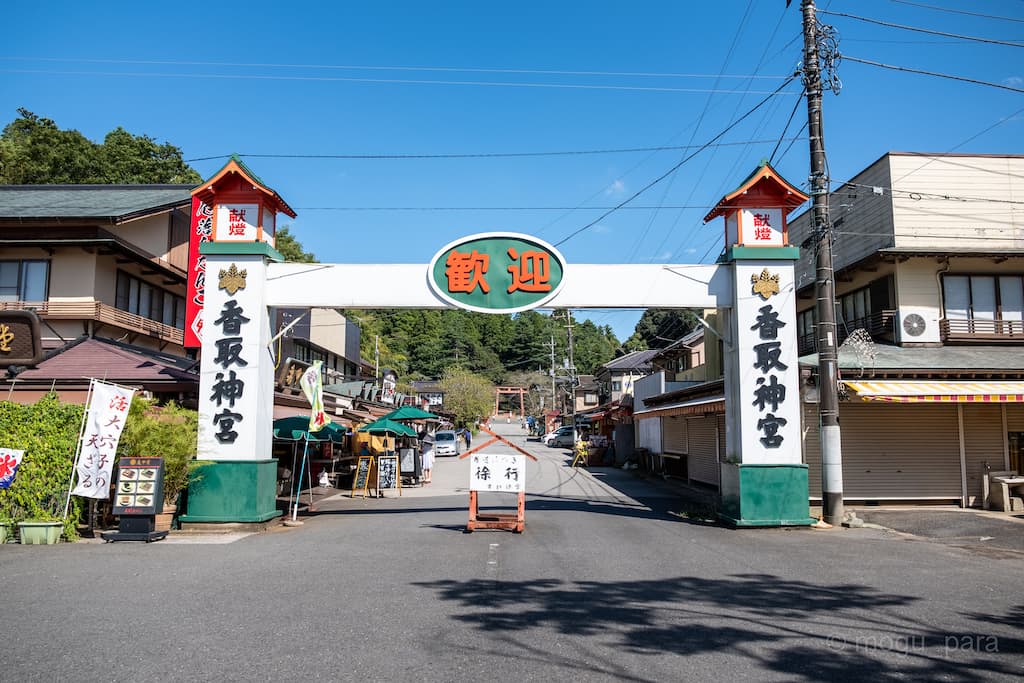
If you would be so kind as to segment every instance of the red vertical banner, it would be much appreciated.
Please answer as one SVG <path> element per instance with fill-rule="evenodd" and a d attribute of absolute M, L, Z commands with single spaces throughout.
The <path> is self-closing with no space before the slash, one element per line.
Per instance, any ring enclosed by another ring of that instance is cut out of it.
<path fill-rule="evenodd" d="M 184 333 L 184 347 L 189 348 L 200 348 L 202 343 L 202 314 L 205 284 L 205 257 L 199 253 L 199 245 L 212 239 L 212 207 L 193 196 L 192 201 L 189 240 L 188 275 L 186 298 L 186 321 Z"/>

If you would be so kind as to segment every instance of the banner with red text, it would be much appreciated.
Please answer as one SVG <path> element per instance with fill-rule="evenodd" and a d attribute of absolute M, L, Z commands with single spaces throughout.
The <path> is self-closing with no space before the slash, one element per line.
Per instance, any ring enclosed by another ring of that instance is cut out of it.
<path fill-rule="evenodd" d="M 205 278 L 205 257 L 199 253 L 199 245 L 212 239 L 212 208 L 194 196 L 192 200 L 189 237 L 188 266 L 186 300 L 186 312 L 184 344 L 185 348 L 200 348 L 202 343 L 202 312 L 204 300 Z"/>

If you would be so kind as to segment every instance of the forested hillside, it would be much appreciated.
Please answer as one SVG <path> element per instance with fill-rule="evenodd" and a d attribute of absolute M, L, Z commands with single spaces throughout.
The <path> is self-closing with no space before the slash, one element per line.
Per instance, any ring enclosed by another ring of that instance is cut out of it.
<path fill-rule="evenodd" d="M 553 365 L 562 370 L 568 355 L 568 338 L 566 312 L 558 311 L 548 314 L 535 311 L 522 312 L 513 316 L 478 313 L 459 310 L 388 310 L 384 311 L 346 311 L 346 316 L 360 324 L 364 358 L 372 361 L 379 350 L 381 367 L 394 368 L 401 377 L 409 380 L 440 377 L 446 367 L 458 365 L 488 378 L 496 383 L 506 382 L 511 374 L 541 370 L 546 373 Z M 590 321 L 580 321 L 573 318 L 573 355 L 577 373 L 589 373 L 615 356 L 620 344 L 609 326 L 598 326 Z"/>

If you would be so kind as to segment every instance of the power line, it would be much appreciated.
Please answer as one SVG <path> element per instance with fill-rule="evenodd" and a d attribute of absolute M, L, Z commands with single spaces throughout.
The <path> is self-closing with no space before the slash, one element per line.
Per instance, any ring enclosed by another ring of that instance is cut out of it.
<path fill-rule="evenodd" d="M 410 154 L 409 153 L 389 154 L 281 154 L 261 153 L 223 154 L 199 157 L 183 160 L 187 163 L 219 159 L 227 159 L 233 156 L 244 158 L 309 159 L 376 160 L 461 159 L 486 158 L 504 158 L 591 155 L 669 151 L 677 151 L 697 148 L 699 145 L 681 145 L 677 146 L 663 146 L 582 150 L 575 150 L 524 152 Z M 775 140 L 755 140 L 717 143 L 711 146 L 739 146 L 760 143 L 769 143 Z"/>
<path fill-rule="evenodd" d="M 993 19 L 1001 21 L 1024 23 L 1024 19 L 1014 18 L 1009 17 L 992 15 L 931 5 L 905 0 L 890 0 L 891 2 L 941 11 L 951 13 Z"/>
<path fill-rule="evenodd" d="M 702 94 L 712 92 L 724 94 L 747 94 L 747 91 L 723 89 L 663 87 L 661 86 L 633 86 L 617 85 L 483 81 L 459 81 L 424 79 L 391 79 L 324 76 L 297 76 L 254 74 L 218 74 L 204 73 L 75 71 L 28 69 L 0 69 L 0 73 L 87 76 L 204 79 L 321 82 L 340 82 L 385 84 L 467 86 L 590 90 L 606 90 L 644 92 L 690 93 Z M 767 91 L 758 91 L 753 94 L 771 94 Z"/>
<path fill-rule="evenodd" d="M 848 61 L 894 70 L 925 75 L 981 85 L 1008 90 L 1012 92 L 1024 93 L 1024 89 L 1017 88 L 1007 85 L 984 81 L 963 77 L 893 65 L 852 57 L 844 53 L 842 59 Z"/>
<path fill-rule="evenodd" d="M 887 191 L 894 196 L 898 193 L 906 196 L 901 198 L 916 200 L 923 199 L 935 199 L 962 202 L 980 202 L 997 204 L 1024 205 L 1024 201 L 1018 200 L 1007 200 L 991 198 L 958 196 L 941 193 L 932 193 L 913 190 L 905 190 L 882 186 L 858 183 L 848 181 L 842 184 L 834 193 L 841 191 L 842 187 L 850 186 L 867 189 L 877 189 L 883 192 Z"/>
<path fill-rule="evenodd" d="M 694 78 L 724 78 L 747 79 L 753 78 L 775 80 L 786 77 L 781 75 L 773 76 L 766 76 L 739 74 L 707 74 L 664 72 L 633 72 L 499 68 L 479 67 L 419 66 L 384 65 L 350 65 L 228 62 L 173 60 L 144 60 L 80 58 L 26 57 L 0 57 L 0 60 L 13 61 L 67 62 L 88 63 L 178 66 L 209 66 L 255 68 L 280 68 L 367 71 L 397 71 L 514 74 L 635 77 Z"/>
<path fill-rule="evenodd" d="M 1014 47 L 1024 47 L 1024 44 L 980 37 L 957 34 L 892 23 L 845 13 L 820 10 L 817 13 L 848 18 L 865 22 L 888 27 L 946 37 L 991 44 Z"/>
<path fill-rule="evenodd" d="M 390 211 L 549 211 L 600 210 L 604 211 L 617 208 L 613 206 L 524 206 L 517 207 L 509 206 L 438 206 L 432 207 L 420 206 L 388 207 L 384 206 L 378 207 L 315 206 L 311 207 L 294 207 L 296 211 L 351 211 L 355 212 Z M 710 210 L 717 205 L 635 205 L 631 206 L 617 207 L 623 210 L 681 209 L 691 209 Z"/>
<path fill-rule="evenodd" d="M 589 223 L 577 229 L 558 242 L 553 246 L 560 246 L 577 235 L 595 225 L 612 213 L 620 209 L 669 176 L 679 168 L 713 143 L 769 101 L 793 80 L 796 76 L 790 76 L 772 93 L 765 97 L 752 108 L 730 124 L 706 143 L 689 155 L 685 157 L 663 174 L 649 183 L 619 204 Z"/>

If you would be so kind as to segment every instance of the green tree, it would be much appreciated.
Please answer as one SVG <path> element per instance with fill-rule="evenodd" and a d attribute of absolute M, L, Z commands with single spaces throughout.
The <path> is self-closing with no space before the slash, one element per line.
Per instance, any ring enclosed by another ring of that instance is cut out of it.
<path fill-rule="evenodd" d="M 578 374 L 593 374 L 597 368 L 615 357 L 615 350 L 621 346 L 609 326 L 599 327 L 588 319 L 574 326 L 574 361 Z"/>
<path fill-rule="evenodd" d="M 691 311 L 683 309 L 647 309 L 641 317 L 636 326 L 634 333 L 624 344 L 625 348 L 630 351 L 659 348 L 663 348 L 694 330 L 699 325 L 695 314 Z"/>
<path fill-rule="evenodd" d="M 292 234 L 290 230 L 290 226 L 284 226 L 275 232 L 275 249 L 284 257 L 286 262 L 317 263 L 319 262 L 313 253 L 305 251 L 302 245 Z"/>
<path fill-rule="evenodd" d="M 455 366 L 445 369 L 440 382 L 444 396 L 445 410 L 454 414 L 456 424 L 470 425 L 489 415 L 493 409 L 495 392 L 495 386 L 486 378 L 460 367 Z"/>
<path fill-rule="evenodd" d="M 202 177 L 183 161 L 181 149 L 167 143 L 159 144 L 152 138 L 144 135 L 134 135 L 119 127 L 107 134 L 103 143 L 95 144 L 75 129 L 61 130 L 52 119 L 41 117 L 26 109 L 18 108 L 19 117 L 6 126 L 0 134 L 0 184 L 137 184 L 170 183 L 199 184 Z"/>

